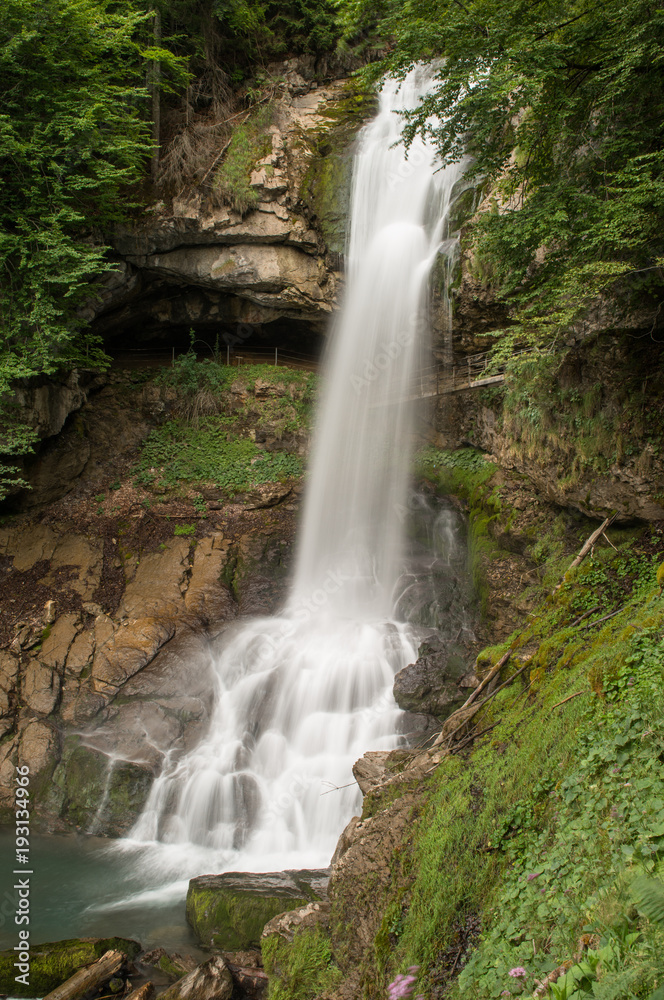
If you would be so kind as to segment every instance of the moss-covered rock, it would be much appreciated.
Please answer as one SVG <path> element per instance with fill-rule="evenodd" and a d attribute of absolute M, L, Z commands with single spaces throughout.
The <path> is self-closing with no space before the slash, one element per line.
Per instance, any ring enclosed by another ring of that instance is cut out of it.
<path fill-rule="evenodd" d="M 52 804 L 62 819 L 89 832 L 117 836 L 125 832 L 133 825 L 145 802 L 153 779 L 152 771 L 128 761 L 111 761 L 108 756 L 82 744 L 78 736 L 68 736 L 62 758 L 55 771 L 49 796 Z"/>
<path fill-rule="evenodd" d="M 187 919 L 203 946 L 220 948 L 226 951 L 245 949 L 258 945 L 265 924 L 279 913 L 300 907 L 311 901 L 323 899 L 329 874 L 327 870 L 293 871 L 259 874 L 237 872 L 200 876 L 190 881 L 186 904 Z"/>
<path fill-rule="evenodd" d="M 352 167 L 352 158 L 350 153 L 315 157 L 306 173 L 301 191 L 301 195 L 315 219 L 330 252 L 344 254 L 349 213 Z"/>
<path fill-rule="evenodd" d="M 29 985 L 25 985 L 15 980 L 17 972 L 13 965 L 17 959 L 15 950 L 0 951 L 0 993 L 6 993 L 15 997 L 26 998 L 41 997 L 62 984 L 78 970 L 94 962 L 109 950 L 117 950 L 123 952 L 131 960 L 141 952 L 141 944 L 130 939 L 117 938 L 99 939 L 89 939 L 81 938 L 43 944 L 30 947 L 30 962 Z"/>

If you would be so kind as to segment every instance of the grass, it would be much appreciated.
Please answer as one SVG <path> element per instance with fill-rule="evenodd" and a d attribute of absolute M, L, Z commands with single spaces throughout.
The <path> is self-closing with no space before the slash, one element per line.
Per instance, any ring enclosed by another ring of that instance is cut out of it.
<path fill-rule="evenodd" d="M 160 374 L 159 382 L 178 390 L 178 414 L 167 423 L 154 429 L 144 443 L 139 460 L 133 471 L 137 483 L 160 492 L 176 492 L 182 483 L 214 485 L 230 496 L 259 484 L 284 481 L 303 474 L 303 459 L 286 448 L 278 451 L 278 443 L 291 435 L 297 440 L 306 439 L 318 378 L 312 373 L 267 365 L 259 365 L 238 369 L 207 360 L 199 362 L 191 351 L 177 359 L 174 367 Z M 268 451 L 254 441 L 256 429 L 277 443 L 276 449 Z"/>

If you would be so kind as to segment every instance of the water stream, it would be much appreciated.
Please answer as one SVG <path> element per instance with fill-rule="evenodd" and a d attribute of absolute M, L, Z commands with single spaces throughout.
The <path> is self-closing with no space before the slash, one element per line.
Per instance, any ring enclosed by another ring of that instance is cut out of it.
<path fill-rule="evenodd" d="M 345 300 L 330 344 L 294 578 L 286 605 L 276 617 L 245 620 L 228 630 L 214 670 L 214 704 L 208 733 L 193 751 L 168 758 L 131 833 L 116 846 L 141 874 L 142 887 L 134 886 L 121 904 L 140 906 L 168 897 L 183 899 L 187 879 L 204 871 L 263 870 L 327 866 L 342 828 L 360 806 L 360 792 L 352 777 L 352 763 L 366 751 L 397 746 L 401 715 L 392 697 L 393 674 L 417 657 L 418 631 L 413 622 L 429 599 L 405 568 L 404 528 L 410 516 L 408 486 L 415 404 L 406 400 L 413 374 L 428 361 L 426 307 L 428 276 L 441 244 L 447 239 L 446 224 L 452 190 L 463 168 L 458 164 L 442 167 L 428 143 L 416 137 L 408 153 L 398 143 L 403 121 L 397 112 L 415 107 L 431 81 L 427 70 L 415 68 L 402 83 L 389 79 L 381 90 L 377 115 L 359 136 L 354 172 Z M 437 544 L 451 550 L 456 521 L 443 511 L 436 523 Z"/>
<path fill-rule="evenodd" d="M 280 616 L 246 621 L 229 637 L 215 667 L 215 705 L 207 737 L 186 756 L 170 761 L 154 784 L 144 811 L 128 840 L 151 847 L 152 864 L 158 855 L 169 868 L 184 853 L 214 852 L 217 867 L 258 870 L 327 865 L 342 826 L 358 807 L 359 791 L 352 781 L 352 763 L 367 750 L 396 746 L 399 712 L 391 694 L 394 673 L 416 658 L 417 639 L 411 627 L 395 615 L 404 556 L 403 537 L 413 430 L 413 403 L 406 400 L 413 376 L 426 359 L 426 297 L 429 273 L 443 239 L 452 188 L 462 168 L 457 164 L 440 169 L 432 149 L 418 137 L 407 154 L 398 142 L 403 121 L 397 111 L 415 107 L 428 83 L 427 71 L 417 68 L 401 83 L 388 79 L 381 92 L 378 114 L 361 134 L 354 169 L 345 302 L 333 335 L 316 435 L 295 573 L 289 598 Z"/>

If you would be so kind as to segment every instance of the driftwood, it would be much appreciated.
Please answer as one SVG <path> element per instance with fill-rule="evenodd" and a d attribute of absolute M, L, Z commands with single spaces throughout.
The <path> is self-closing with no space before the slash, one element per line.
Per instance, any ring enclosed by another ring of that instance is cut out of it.
<path fill-rule="evenodd" d="M 577 555 L 568 568 L 560 583 L 555 587 L 553 593 L 555 593 L 562 587 L 569 572 L 579 566 L 585 557 L 593 548 L 598 539 L 603 535 L 613 522 L 618 514 L 614 514 L 607 518 L 589 537 L 584 544 Z"/>
<path fill-rule="evenodd" d="M 154 984 L 150 981 L 149 981 L 131 992 L 124 1000 L 151 1000 L 154 994 L 155 990 Z"/>
<path fill-rule="evenodd" d="M 119 971 L 127 960 L 127 956 L 119 951 L 109 950 L 91 965 L 79 970 L 64 983 L 48 994 L 43 1000 L 76 1000 L 92 990 L 97 988 L 110 979 Z"/>

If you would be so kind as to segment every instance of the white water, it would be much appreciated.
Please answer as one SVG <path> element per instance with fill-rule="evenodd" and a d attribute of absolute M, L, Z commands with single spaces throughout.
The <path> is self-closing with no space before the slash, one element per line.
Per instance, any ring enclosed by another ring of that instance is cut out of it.
<path fill-rule="evenodd" d="M 333 337 L 316 437 L 294 582 L 288 602 L 280 616 L 244 622 L 230 634 L 216 665 L 215 704 L 207 737 L 184 757 L 170 759 L 154 784 L 145 810 L 124 845 L 145 847 L 144 864 L 181 878 L 206 870 L 264 870 L 327 866 L 342 827 L 359 807 L 360 793 L 352 777 L 351 764 L 367 750 L 396 747 L 399 713 L 391 693 L 394 673 L 416 658 L 417 639 L 407 624 L 391 619 L 398 600 L 413 415 L 411 403 L 386 404 L 400 387 L 402 397 L 415 371 L 426 361 L 426 293 L 429 272 L 443 238 L 451 191 L 462 169 L 457 164 L 440 169 L 429 145 L 416 138 L 407 159 L 399 140 L 402 122 L 396 111 L 414 107 L 429 83 L 424 71 L 415 69 L 401 85 L 389 80 L 382 90 L 377 117 L 361 133 L 354 171 L 346 299 Z"/>

